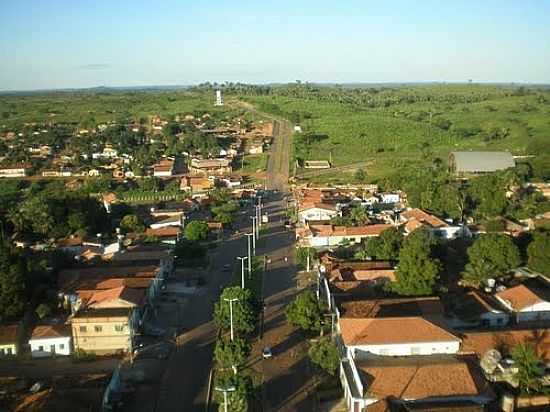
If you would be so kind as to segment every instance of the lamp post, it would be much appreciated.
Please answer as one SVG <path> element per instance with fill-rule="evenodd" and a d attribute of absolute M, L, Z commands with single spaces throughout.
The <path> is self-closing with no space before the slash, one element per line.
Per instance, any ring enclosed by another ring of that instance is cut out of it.
<path fill-rule="evenodd" d="M 257 239 L 257 217 L 255 216 L 251 216 L 252 224 L 252 233 L 254 234 L 254 238 Z"/>
<path fill-rule="evenodd" d="M 224 300 L 229 302 L 230 308 L 230 337 L 232 342 L 234 339 L 233 319 L 233 316 L 232 303 L 239 300 L 238 298 L 234 298 L 230 299 L 224 298 Z"/>
<path fill-rule="evenodd" d="M 223 392 L 224 396 L 224 411 L 227 412 L 228 412 L 228 404 L 227 393 L 232 392 L 233 392 L 237 389 L 233 386 L 231 387 L 224 388 L 216 387 L 215 390 L 222 392 Z"/>
<path fill-rule="evenodd" d="M 253 238 L 253 234 L 252 233 L 248 233 L 244 235 L 248 236 L 247 237 L 247 247 L 248 259 L 248 263 L 249 277 L 251 277 L 251 272 L 252 268 L 251 263 L 251 235 Z"/>
<path fill-rule="evenodd" d="M 245 275 L 244 277 L 245 272 L 245 268 L 244 263 L 247 258 L 248 260 L 248 257 L 244 256 L 246 257 L 237 257 L 237 259 L 241 261 L 241 269 L 242 281 L 241 286 L 243 290 L 245 287 Z"/>

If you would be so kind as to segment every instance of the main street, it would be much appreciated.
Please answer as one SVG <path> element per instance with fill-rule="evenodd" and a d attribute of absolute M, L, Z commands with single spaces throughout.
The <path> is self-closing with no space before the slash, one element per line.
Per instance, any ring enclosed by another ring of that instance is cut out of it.
<path fill-rule="evenodd" d="M 253 355 L 259 360 L 258 366 L 263 378 L 261 394 L 263 410 L 268 411 L 286 410 L 307 411 L 314 410 L 312 400 L 309 396 L 308 367 L 303 357 L 297 358 L 295 354 L 305 346 L 296 331 L 285 323 L 284 309 L 296 292 L 293 233 L 285 230 L 283 223 L 286 206 L 283 196 L 288 180 L 291 125 L 285 121 L 274 119 L 274 139 L 268 163 L 267 178 L 267 189 L 276 189 L 279 193 L 263 199 L 264 212 L 268 214 L 270 222 L 266 226 L 257 248 L 257 255 L 269 255 L 271 261 L 264 276 L 263 293 L 265 306 L 263 339 L 255 346 Z M 232 281 L 231 273 L 224 270 L 224 266 L 236 264 L 236 257 L 246 254 L 246 236 L 227 234 L 210 255 L 210 265 L 202 274 L 206 284 L 194 293 L 186 295 L 181 304 L 160 314 L 163 319 L 174 318 L 178 332 L 176 349 L 166 363 L 166 369 L 157 387 L 157 396 L 155 402 L 140 403 L 137 399 L 127 405 L 128 409 L 159 412 L 178 411 L 204 411 L 207 398 L 208 384 L 216 335 L 216 330 L 212 320 L 214 303 L 218 300 L 220 291 Z M 241 233 L 251 233 L 251 216 L 253 208 L 242 211 L 233 227 Z M 262 346 L 272 346 L 274 355 L 273 359 L 261 360 L 261 350 Z"/>

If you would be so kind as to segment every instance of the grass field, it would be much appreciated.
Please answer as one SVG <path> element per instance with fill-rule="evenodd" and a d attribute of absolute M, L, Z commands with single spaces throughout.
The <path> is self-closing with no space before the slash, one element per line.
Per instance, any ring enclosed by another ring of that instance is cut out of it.
<path fill-rule="evenodd" d="M 450 86 L 423 86 L 385 90 L 377 93 L 326 87 L 314 92 L 301 90 L 248 98 L 261 109 L 282 115 L 300 123 L 304 133 L 294 135 L 294 153 L 296 158 L 303 160 L 331 160 L 334 166 L 368 162 L 367 172 L 371 180 L 375 180 L 405 166 L 423 166 L 438 158 L 444 161 L 451 150 L 509 150 L 515 155 L 538 154 L 529 152 L 530 142 L 542 143 L 550 151 L 550 93 L 546 90 L 525 90 L 473 85 Z M 343 178 L 342 174 L 328 172 L 307 179 L 323 181 Z"/>

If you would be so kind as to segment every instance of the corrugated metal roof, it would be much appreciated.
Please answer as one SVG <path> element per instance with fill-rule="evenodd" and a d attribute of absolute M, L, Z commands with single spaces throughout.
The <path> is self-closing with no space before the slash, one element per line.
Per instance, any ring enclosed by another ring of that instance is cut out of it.
<path fill-rule="evenodd" d="M 515 166 L 515 162 L 511 153 L 507 152 L 472 151 L 470 152 L 450 152 L 451 159 L 454 159 L 454 164 L 455 172 L 493 172 L 493 171 L 506 169 Z"/>

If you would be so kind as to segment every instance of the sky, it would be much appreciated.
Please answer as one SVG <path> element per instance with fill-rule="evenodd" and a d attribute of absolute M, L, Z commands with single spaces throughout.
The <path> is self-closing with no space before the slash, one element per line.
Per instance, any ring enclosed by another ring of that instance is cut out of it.
<path fill-rule="evenodd" d="M 107 86 L 187 85 L 208 81 L 259 83 L 304 81 L 350 83 L 449 81 L 550 83 L 550 0 L 476 0 L 403 1 L 337 0 L 278 0 L 274 1 L 184 0 L 6 0 L 0 2 L 0 90 L 21 90 Z"/>

